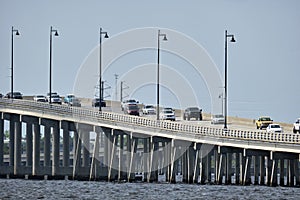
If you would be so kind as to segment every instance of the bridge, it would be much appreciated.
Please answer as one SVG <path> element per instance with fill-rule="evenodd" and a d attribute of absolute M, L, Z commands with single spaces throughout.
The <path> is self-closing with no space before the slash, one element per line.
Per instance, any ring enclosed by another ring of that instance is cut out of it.
<path fill-rule="evenodd" d="M 204 126 L 197 124 L 158 120 L 145 117 L 140 117 L 105 111 L 100 112 L 92 109 L 42 103 L 26 100 L 0 99 L 0 177 L 50 178 L 56 179 L 65 178 L 91 180 L 126 181 L 134 181 L 138 180 L 150 182 L 157 181 L 194 183 L 235 184 L 247 185 L 247 184 L 299 186 L 299 172 L 300 134 L 286 133 L 268 133 L 264 131 L 233 129 L 225 130 L 219 127 Z M 8 151 L 5 155 L 4 144 L 4 125 L 9 123 L 9 134 Z M 24 134 L 25 140 L 25 155 L 22 155 L 22 138 Z"/>

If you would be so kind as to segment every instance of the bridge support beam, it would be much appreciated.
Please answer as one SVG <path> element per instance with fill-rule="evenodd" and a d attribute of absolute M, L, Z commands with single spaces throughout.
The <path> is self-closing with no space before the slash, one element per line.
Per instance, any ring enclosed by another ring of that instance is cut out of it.
<path fill-rule="evenodd" d="M 148 138 L 144 138 L 143 141 L 144 150 L 143 153 L 143 160 L 144 158 L 143 162 L 144 168 L 143 166 L 144 170 L 144 180 L 145 182 L 148 181 L 148 177 L 147 179 L 150 169 L 149 171 L 150 167 L 150 161 L 149 163 L 150 157 L 150 139 Z"/>
<path fill-rule="evenodd" d="M 14 133 L 15 135 L 14 140 L 15 138 L 14 145 L 14 175 L 18 175 L 21 174 L 21 161 L 22 147 L 22 143 L 21 138 L 22 140 L 21 131 L 21 122 L 18 120 L 17 120 L 13 123 L 15 123 L 14 128 L 15 128 Z"/>

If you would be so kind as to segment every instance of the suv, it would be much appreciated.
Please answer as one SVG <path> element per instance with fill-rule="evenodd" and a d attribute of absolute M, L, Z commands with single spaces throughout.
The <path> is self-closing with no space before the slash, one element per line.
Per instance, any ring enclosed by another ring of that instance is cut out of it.
<path fill-rule="evenodd" d="M 255 122 L 257 129 L 261 129 L 266 128 L 271 124 L 273 123 L 273 121 L 270 117 L 266 116 L 262 116 L 264 117 L 259 117 L 259 119 Z"/>
<path fill-rule="evenodd" d="M 100 105 L 100 98 L 94 98 L 92 101 L 92 107 L 99 107 Z M 101 100 L 101 107 L 106 107 L 106 102 L 103 100 Z"/>
<path fill-rule="evenodd" d="M 298 133 L 296 132 L 300 133 L 300 119 L 299 117 L 293 125 L 293 133 Z"/>
<path fill-rule="evenodd" d="M 197 107 L 190 107 L 186 109 L 185 110 L 183 115 L 183 119 L 186 120 L 186 119 L 189 120 L 192 118 L 195 118 L 196 120 L 200 120 L 204 119 L 202 117 L 202 109 L 200 109 Z"/>

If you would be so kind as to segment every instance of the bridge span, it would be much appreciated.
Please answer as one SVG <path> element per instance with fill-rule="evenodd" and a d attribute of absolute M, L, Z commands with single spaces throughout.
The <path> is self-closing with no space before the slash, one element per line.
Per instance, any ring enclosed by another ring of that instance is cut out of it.
<path fill-rule="evenodd" d="M 254 131 L 234 129 L 225 130 L 217 127 L 207 127 L 194 124 L 187 124 L 180 122 L 160 121 L 144 117 L 139 117 L 110 112 L 101 112 L 86 108 L 71 107 L 63 105 L 56 105 L 23 100 L 0 99 L 0 176 L 5 177 L 26 177 L 39 178 L 43 177 L 117 181 L 131 181 L 138 180 L 151 182 L 162 180 L 168 182 L 173 182 L 229 184 L 250 184 L 299 186 L 299 172 L 300 134 L 286 133 L 268 133 L 264 131 Z M 7 153 L 4 147 L 4 123 L 9 123 L 9 142 Z M 22 153 L 22 136 L 25 136 L 25 147 L 26 158 L 23 162 Z"/>

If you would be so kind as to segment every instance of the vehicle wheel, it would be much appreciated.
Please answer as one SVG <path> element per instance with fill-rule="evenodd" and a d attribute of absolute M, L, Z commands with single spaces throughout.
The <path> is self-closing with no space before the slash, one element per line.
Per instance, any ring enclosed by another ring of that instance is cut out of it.
<path fill-rule="evenodd" d="M 187 119 L 189 122 L 190 118 L 190 117 L 188 117 Z"/>
<path fill-rule="evenodd" d="M 298 132 L 294 129 L 296 128 L 293 128 L 293 133 L 297 133 Z"/>
<path fill-rule="evenodd" d="M 256 125 L 257 129 L 259 129 L 258 125 L 257 127 Z"/>
<path fill-rule="evenodd" d="M 183 120 L 186 120 L 185 114 L 183 117 Z"/>

